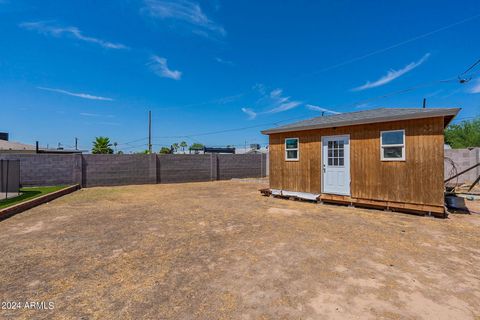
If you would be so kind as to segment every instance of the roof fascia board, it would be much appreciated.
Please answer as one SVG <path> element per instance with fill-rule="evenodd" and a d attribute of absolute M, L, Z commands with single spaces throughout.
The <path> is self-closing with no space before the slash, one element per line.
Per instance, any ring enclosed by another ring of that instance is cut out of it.
<path fill-rule="evenodd" d="M 334 124 L 317 124 L 313 125 L 288 128 L 280 129 L 282 128 L 274 129 L 270 129 L 261 131 L 262 134 L 270 134 L 287 132 L 300 131 L 329 128 L 336 127 L 341 127 L 354 125 L 369 124 L 394 121 L 415 119 L 428 118 L 442 116 L 451 116 L 455 117 L 459 110 L 459 109 L 451 110 L 453 109 L 446 109 L 444 110 L 437 110 L 427 113 L 421 113 L 406 115 L 391 116 L 381 117 L 370 120 L 366 119 L 345 121 L 341 121 Z"/>

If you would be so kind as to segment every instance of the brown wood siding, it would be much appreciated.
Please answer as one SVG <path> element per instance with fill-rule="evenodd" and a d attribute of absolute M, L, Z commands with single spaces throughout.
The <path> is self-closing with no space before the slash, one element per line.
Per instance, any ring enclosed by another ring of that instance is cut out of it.
<path fill-rule="evenodd" d="M 444 140 L 443 135 L 444 121 L 442 117 L 373 124 L 313 130 L 274 134 L 270 135 L 270 188 L 313 193 L 321 193 L 321 137 L 346 134 L 350 134 L 350 154 L 351 196 L 355 198 L 439 206 L 443 206 L 443 165 Z M 405 129 L 405 161 L 380 161 L 380 131 Z M 284 138 L 299 138 L 299 161 L 285 161 Z"/>

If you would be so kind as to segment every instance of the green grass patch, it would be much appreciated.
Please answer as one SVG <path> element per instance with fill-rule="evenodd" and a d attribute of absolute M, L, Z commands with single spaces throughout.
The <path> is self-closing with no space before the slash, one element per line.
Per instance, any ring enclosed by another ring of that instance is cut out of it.
<path fill-rule="evenodd" d="M 2 200 L 0 200 L 0 209 L 2 209 L 19 203 L 39 197 L 59 190 L 64 188 L 67 186 L 52 186 L 48 187 L 28 187 L 20 189 L 21 195 L 16 197 Z"/>

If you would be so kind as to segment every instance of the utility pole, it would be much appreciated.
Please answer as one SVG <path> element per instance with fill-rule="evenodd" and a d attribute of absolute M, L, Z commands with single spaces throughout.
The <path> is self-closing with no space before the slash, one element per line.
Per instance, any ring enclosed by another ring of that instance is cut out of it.
<path fill-rule="evenodd" d="M 78 139 L 79 138 L 75 137 L 75 150 L 78 150 Z"/>
<path fill-rule="evenodd" d="M 149 111 L 149 117 L 148 119 L 149 123 L 148 127 L 149 132 L 148 141 L 148 150 L 150 155 L 152 152 L 151 134 L 151 111 Z"/>

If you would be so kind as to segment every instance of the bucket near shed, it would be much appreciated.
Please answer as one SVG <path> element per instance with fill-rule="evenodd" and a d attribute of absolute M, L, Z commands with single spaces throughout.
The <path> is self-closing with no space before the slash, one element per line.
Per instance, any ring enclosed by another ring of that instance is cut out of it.
<path fill-rule="evenodd" d="M 452 195 L 450 195 L 445 197 L 445 201 L 447 208 L 455 211 L 459 211 L 467 213 L 469 213 L 469 211 L 465 204 L 465 198 Z"/>

